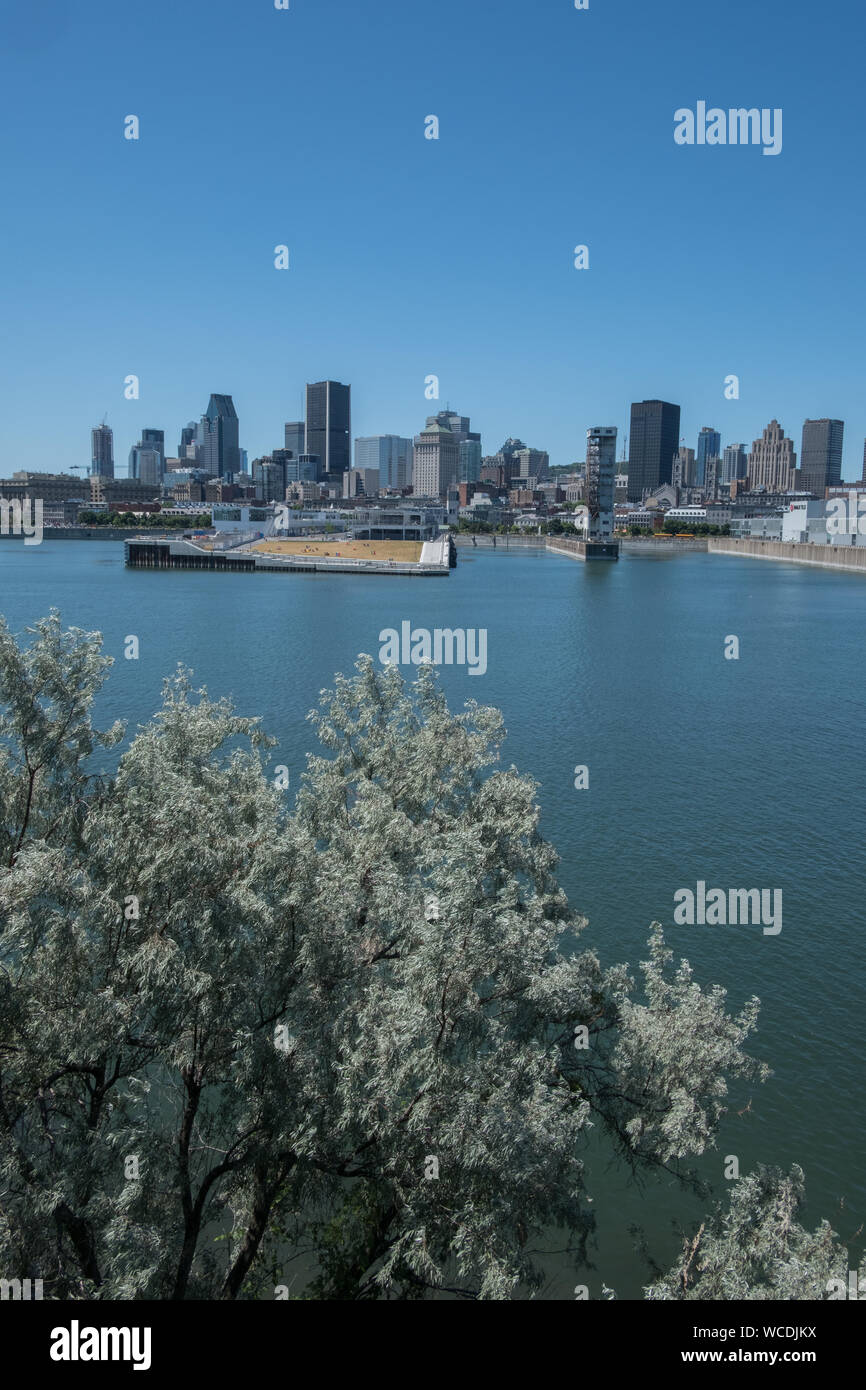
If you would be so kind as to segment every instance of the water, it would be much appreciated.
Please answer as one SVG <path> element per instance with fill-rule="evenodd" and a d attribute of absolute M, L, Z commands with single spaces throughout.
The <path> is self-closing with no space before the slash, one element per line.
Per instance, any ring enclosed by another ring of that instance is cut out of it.
<path fill-rule="evenodd" d="M 488 670 L 482 677 L 443 667 L 442 679 L 452 707 L 471 697 L 503 709 L 508 732 L 503 758 L 538 780 L 543 832 L 562 854 L 560 877 L 574 906 L 591 920 L 583 939 L 607 962 L 644 960 L 648 924 L 661 919 L 677 955 L 687 955 L 701 984 L 722 983 L 735 1010 L 752 993 L 762 998 L 760 1027 L 751 1048 L 775 1069 L 769 1083 L 732 1093 L 718 1147 L 700 1169 L 723 1193 L 723 1156 L 736 1153 L 743 1172 L 759 1161 L 806 1169 L 809 1226 L 826 1217 L 849 1242 L 866 1217 L 862 1143 L 866 1106 L 862 1082 L 863 876 L 866 668 L 863 646 L 866 577 L 710 554 L 626 556 L 617 564 L 586 565 L 555 553 L 464 551 L 447 580 L 327 575 L 295 576 L 126 571 L 122 544 L 48 541 L 38 548 L 7 540 L 0 544 L 0 607 L 15 632 L 57 605 L 65 623 L 100 630 L 116 663 L 99 706 L 102 721 L 125 718 L 132 728 L 158 708 L 162 678 L 182 661 L 214 695 L 231 694 L 240 713 L 260 715 L 295 783 L 314 738 L 305 716 L 337 671 L 349 672 L 359 651 L 378 654 L 380 631 L 409 619 L 414 626 L 488 629 Z M 581 1277 L 596 1298 L 603 1280 L 622 1297 L 638 1297 L 647 1272 L 634 1254 L 628 1226 L 639 1221 L 662 1265 L 673 1264 L 681 1246 L 675 1225 L 701 1210 L 665 1178 L 638 1195 L 603 1154 L 590 1160 L 590 1186 L 600 1230 L 595 1270 Z M 781 888 L 783 932 L 765 937 L 759 927 L 673 927 L 673 894 L 702 878 L 710 886 Z M 547 1297 L 568 1297 L 575 1278 L 553 1258 Z M 140 660 L 123 660 L 123 639 L 139 636 Z M 589 791 L 573 789 L 575 765 L 589 766 Z M 726 636 L 739 637 L 740 660 L 724 660 Z"/>

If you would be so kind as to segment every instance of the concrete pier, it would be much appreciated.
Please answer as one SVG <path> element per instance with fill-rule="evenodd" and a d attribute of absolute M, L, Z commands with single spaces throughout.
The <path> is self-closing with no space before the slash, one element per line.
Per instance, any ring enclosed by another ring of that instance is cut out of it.
<path fill-rule="evenodd" d="M 450 539 L 447 534 L 422 544 L 420 558 L 417 562 L 394 560 L 373 560 L 299 554 L 283 555 L 252 549 L 246 544 L 221 548 L 204 546 L 193 541 L 137 537 L 125 543 L 125 562 L 128 567 L 160 570 L 175 569 L 207 570 L 228 573 L 254 573 L 261 572 L 295 574 L 340 573 L 429 577 L 444 577 L 450 573 L 452 554 Z"/>

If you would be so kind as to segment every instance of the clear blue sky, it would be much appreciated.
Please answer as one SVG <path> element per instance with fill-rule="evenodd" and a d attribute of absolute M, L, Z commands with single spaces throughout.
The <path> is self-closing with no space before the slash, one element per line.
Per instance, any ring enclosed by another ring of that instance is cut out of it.
<path fill-rule="evenodd" d="M 852 0 L 730 0 L 724 4 L 592 0 L 586 12 L 566 0 L 293 0 L 285 13 L 268 0 L 0 0 L 0 163 L 3 171 L 0 473 L 89 463 L 90 431 L 107 410 L 120 473 L 142 427 L 162 427 L 173 455 L 182 425 L 204 412 L 211 391 L 232 393 L 250 458 L 282 444 L 283 421 L 301 417 L 304 382 L 329 377 L 353 384 L 353 434 L 413 433 L 445 402 L 471 417 L 489 453 L 510 433 L 549 451 L 554 464 L 583 458 L 587 426 L 625 423 L 630 400 L 658 396 L 682 404 L 682 432 L 691 447 L 702 424 L 748 444 L 774 415 L 799 446 L 803 418 L 830 415 L 846 420 L 844 477 L 860 477 L 865 429 L 863 7 Z M 754 147 L 679 147 L 673 142 L 674 110 L 697 104 L 783 108 L 783 152 L 771 158 Z M 141 400 L 123 400 L 126 374 L 141 377 Z M 291 270 L 273 269 L 276 244 L 289 244 Z M 439 375 L 441 403 L 424 399 L 424 378 Z M 140 141 L 122 138 L 127 114 L 140 116 Z M 590 246 L 590 269 L 573 269 L 575 244 Z M 740 401 L 724 400 L 726 374 L 740 376 Z M 424 139 L 425 116 L 441 120 L 439 141 Z"/>

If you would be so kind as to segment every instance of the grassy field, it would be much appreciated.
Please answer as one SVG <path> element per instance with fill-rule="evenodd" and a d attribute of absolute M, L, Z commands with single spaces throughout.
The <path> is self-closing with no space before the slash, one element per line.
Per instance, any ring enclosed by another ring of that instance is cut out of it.
<path fill-rule="evenodd" d="M 417 562 L 421 557 L 422 542 L 406 541 L 364 541 L 334 537 L 328 540 L 316 541 L 305 539 L 271 539 L 258 542 L 251 548 L 259 552 L 306 557 L 311 559 L 322 557 L 375 561 L 392 560 L 407 563 Z"/>

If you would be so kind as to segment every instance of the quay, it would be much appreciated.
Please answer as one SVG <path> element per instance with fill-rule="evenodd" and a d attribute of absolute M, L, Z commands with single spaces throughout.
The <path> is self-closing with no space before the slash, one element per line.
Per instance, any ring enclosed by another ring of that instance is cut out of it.
<path fill-rule="evenodd" d="M 401 543 L 370 543 L 371 558 L 364 556 L 359 543 L 335 536 L 324 542 L 300 543 L 238 539 L 215 541 L 211 536 L 202 540 L 138 537 L 125 541 L 125 563 L 127 567 L 158 570 L 183 569 L 252 574 L 259 572 L 295 574 L 337 573 L 438 577 L 447 576 L 455 561 L 450 535 L 445 534 L 416 544 L 416 559 L 396 558 L 387 554 L 389 548 L 399 556 Z M 336 553 L 340 548 L 352 552 L 342 555 Z"/>

